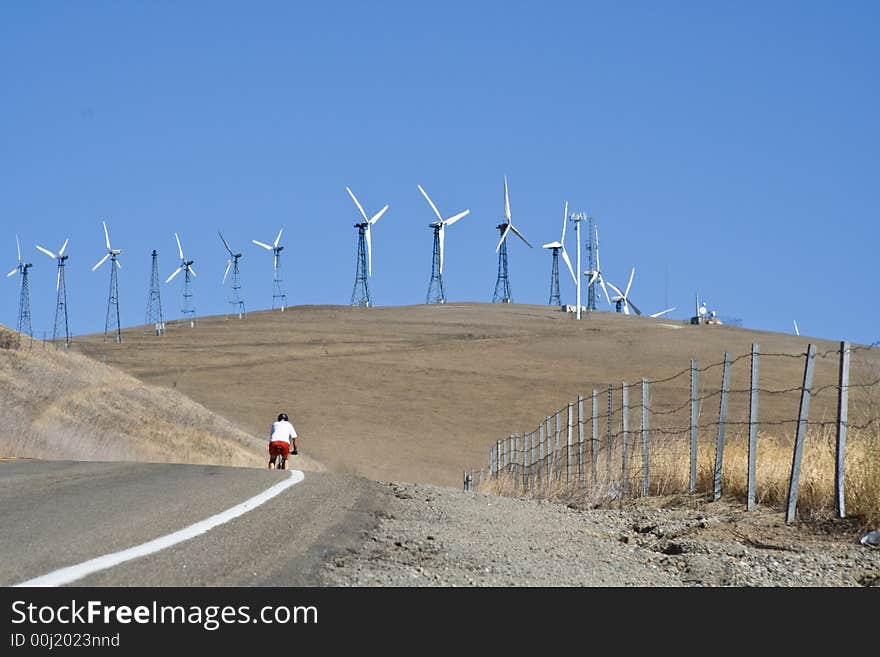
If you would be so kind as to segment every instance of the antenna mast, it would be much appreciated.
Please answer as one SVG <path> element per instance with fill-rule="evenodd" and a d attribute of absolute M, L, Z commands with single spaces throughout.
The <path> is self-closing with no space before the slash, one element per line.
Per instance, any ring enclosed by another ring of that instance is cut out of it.
<path fill-rule="evenodd" d="M 155 248 L 152 252 L 152 271 L 149 290 L 145 324 L 148 328 L 151 324 L 158 337 L 164 333 L 164 322 L 161 302 L 160 289 L 160 282 L 158 270 L 158 254 Z"/>
<path fill-rule="evenodd" d="M 432 269 L 431 277 L 426 298 L 426 304 L 443 304 L 446 302 L 440 265 L 440 232 L 441 226 L 438 224 L 434 226 Z"/>
<path fill-rule="evenodd" d="M 358 230 L 357 260 L 355 281 L 350 302 L 351 306 L 369 307 L 373 306 L 369 287 L 365 235 L 368 224 L 363 222 L 354 225 Z"/>
<path fill-rule="evenodd" d="M 576 302 L 576 319 L 580 320 L 582 311 L 581 296 L 581 280 L 582 276 L 581 263 L 581 251 L 580 228 L 580 223 L 587 218 L 586 213 L 582 212 L 579 213 L 571 212 L 569 216 L 570 220 L 575 223 L 577 250 L 577 283 L 576 287 L 577 291 Z"/>
<path fill-rule="evenodd" d="M 587 261 L 588 271 L 593 272 L 597 270 L 594 239 L 595 231 L 595 225 L 593 217 L 588 217 L 588 238 L 586 242 L 587 254 Z M 592 311 L 596 310 L 597 306 L 597 291 L 595 285 L 589 285 L 587 292 L 587 308 Z"/>

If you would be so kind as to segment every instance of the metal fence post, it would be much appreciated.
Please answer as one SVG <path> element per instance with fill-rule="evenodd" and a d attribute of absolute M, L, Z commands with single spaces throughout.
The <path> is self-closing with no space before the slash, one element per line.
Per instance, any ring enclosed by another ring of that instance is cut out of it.
<path fill-rule="evenodd" d="M 556 456 L 552 453 L 551 426 L 551 421 L 550 416 L 547 416 L 545 420 L 545 431 L 546 443 L 547 461 L 545 470 L 546 472 L 546 478 L 548 486 L 552 483 L 553 477 L 553 461 Z"/>
<path fill-rule="evenodd" d="M 598 426 L 598 391 L 593 388 L 591 396 L 591 422 L 592 426 L 591 443 L 591 480 L 594 484 L 597 478 L 598 464 L 599 435 Z"/>
<path fill-rule="evenodd" d="M 650 455 L 649 444 L 650 428 L 649 424 L 650 420 L 649 411 L 650 407 L 649 386 L 648 379 L 644 378 L 642 380 L 642 450 L 643 472 L 642 495 L 647 496 L 650 491 Z"/>
<path fill-rule="evenodd" d="M 629 389 L 627 383 L 623 381 L 621 390 L 622 408 L 622 466 L 621 495 L 626 495 L 628 491 L 628 457 L 629 405 Z"/>
<path fill-rule="evenodd" d="M 568 418 L 566 444 L 566 484 L 570 483 L 572 476 L 572 447 L 573 425 L 573 408 L 571 403 L 569 402 L 567 407 L 568 413 Z"/>
<path fill-rule="evenodd" d="M 606 445 L 606 467 L 609 480 L 611 479 L 612 457 L 612 427 L 613 405 L 613 385 L 608 385 L 608 413 L 607 422 Z"/>
<path fill-rule="evenodd" d="M 795 519 L 798 493 L 800 469 L 802 458 L 810 400 L 816 349 L 815 345 L 809 344 L 806 356 L 803 384 L 799 410 L 797 431 L 794 449 L 786 512 L 786 523 L 790 525 Z"/>
<path fill-rule="evenodd" d="M 728 406 L 729 383 L 730 369 L 730 356 L 729 352 L 725 352 L 724 358 L 721 395 L 719 413 L 719 424 L 716 445 L 716 451 L 713 484 L 713 498 L 716 502 L 720 499 L 722 490 L 721 482 L 723 462 L 723 455 L 725 440 L 726 422 Z"/>
<path fill-rule="evenodd" d="M 753 344 L 751 355 L 750 393 L 749 400 L 749 431 L 748 454 L 747 495 L 747 510 L 751 511 L 755 509 L 756 495 L 756 466 L 757 444 L 758 410 L 759 380 L 759 354 L 760 348 L 758 344 Z"/>
<path fill-rule="evenodd" d="M 584 481 L 583 456 L 585 438 L 585 431 L 584 424 L 585 420 L 584 413 L 584 396 L 579 394 L 578 399 L 578 481 L 579 485 L 583 487 Z"/>
<path fill-rule="evenodd" d="M 500 471 L 502 460 L 502 442 L 500 439 L 496 441 L 495 472 L 496 479 L 498 478 Z"/>
<path fill-rule="evenodd" d="M 692 358 L 691 362 L 690 385 L 690 464 L 689 493 L 695 493 L 697 484 L 697 461 L 698 439 L 698 430 L 697 426 L 698 420 L 698 379 L 697 360 Z"/>
<path fill-rule="evenodd" d="M 561 480 L 561 472 L 562 462 L 560 445 L 562 430 L 562 409 L 558 409 L 554 415 L 555 434 L 554 435 L 554 467 L 555 469 L 554 476 L 557 481 Z"/>
<path fill-rule="evenodd" d="M 848 342 L 841 341 L 840 348 L 839 383 L 838 406 L 838 416 L 836 444 L 835 494 L 836 498 L 836 512 L 839 518 L 845 518 L 845 460 L 848 414 L 848 395 L 850 364 L 850 346 Z"/>

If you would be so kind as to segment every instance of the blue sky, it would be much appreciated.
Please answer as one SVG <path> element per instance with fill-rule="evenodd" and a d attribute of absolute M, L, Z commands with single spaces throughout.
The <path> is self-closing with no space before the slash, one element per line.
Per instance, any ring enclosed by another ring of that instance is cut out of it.
<path fill-rule="evenodd" d="M 511 282 L 514 302 L 547 303 L 551 255 L 539 245 L 558 238 L 564 201 L 593 215 L 599 226 L 603 271 L 620 286 L 636 266 L 631 297 L 646 313 L 677 305 L 672 317 L 689 317 L 697 289 L 720 315 L 741 318 L 747 327 L 792 333 L 795 318 L 803 335 L 870 343 L 878 338 L 874 298 L 878 163 L 877 2 L 663 2 L 296 3 L 286 2 L 8 2 L 0 4 L 0 265 L 5 273 L 16 264 L 15 235 L 20 235 L 29 262 L 34 330 L 51 332 L 55 305 L 55 264 L 32 245 L 56 249 L 69 236 L 68 285 L 72 332 L 103 331 L 109 273 L 90 269 L 104 255 L 101 219 L 106 220 L 123 265 L 119 281 L 123 325 L 141 324 L 146 310 L 151 249 L 158 249 L 163 280 L 179 265 L 173 233 L 179 231 L 187 256 L 195 259 L 195 304 L 199 315 L 226 312 L 228 291 L 220 283 L 227 260 L 217 229 L 241 252 L 242 284 L 248 310 L 271 307 L 272 258 L 250 240 L 271 241 L 283 225 L 285 280 L 290 304 L 348 304 L 354 280 L 357 211 L 344 189 L 350 185 L 369 213 L 391 204 L 373 231 L 373 297 L 377 306 L 423 303 L 430 275 L 432 212 L 416 189 L 421 183 L 446 217 L 468 207 L 470 215 L 448 229 L 444 282 L 449 301 L 491 301 L 494 286 L 503 176 L 508 175 L 513 221 L 536 248 L 510 244 Z M 4 279 L 0 294 L 0 323 L 15 326 L 18 298 L 16 279 Z M 180 277 L 161 289 L 167 318 L 180 317 Z M 574 303 L 574 285 L 562 278 L 563 302 Z M 574 259 L 573 230 L 566 245 Z"/>

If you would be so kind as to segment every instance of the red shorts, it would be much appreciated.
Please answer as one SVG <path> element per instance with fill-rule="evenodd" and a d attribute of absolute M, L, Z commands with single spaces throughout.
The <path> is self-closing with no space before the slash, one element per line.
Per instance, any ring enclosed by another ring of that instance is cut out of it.
<path fill-rule="evenodd" d="M 284 458 L 288 458 L 290 454 L 290 444 L 282 441 L 275 441 L 269 443 L 269 452 L 270 458 L 279 454 L 284 456 Z"/>

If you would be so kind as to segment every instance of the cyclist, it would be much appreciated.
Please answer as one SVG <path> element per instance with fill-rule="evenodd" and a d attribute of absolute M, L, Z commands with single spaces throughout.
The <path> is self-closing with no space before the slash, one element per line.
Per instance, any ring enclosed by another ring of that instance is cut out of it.
<path fill-rule="evenodd" d="M 285 468 L 289 454 L 298 455 L 297 434 L 286 413 L 281 412 L 277 417 L 277 421 L 272 424 L 269 437 L 269 457 L 268 468 L 286 469 Z M 281 458 L 276 466 L 276 461 L 277 457 Z"/>

